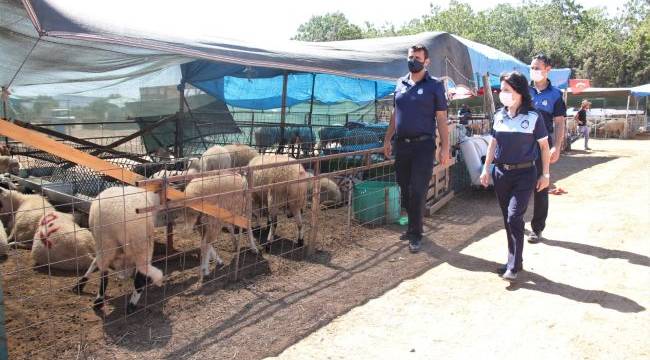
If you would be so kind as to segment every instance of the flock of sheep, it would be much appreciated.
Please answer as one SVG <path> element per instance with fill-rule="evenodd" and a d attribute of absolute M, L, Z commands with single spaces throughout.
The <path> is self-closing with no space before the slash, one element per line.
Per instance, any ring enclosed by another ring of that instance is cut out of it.
<path fill-rule="evenodd" d="M 7 177 L 0 181 L 0 212 L 9 232 L 8 237 L 0 223 L 0 255 L 6 257 L 8 246 L 30 248 L 34 264 L 62 270 L 87 271 L 72 290 L 81 293 L 93 271 L 99 269 L 101 282 L 93 306 L 98 310 L 103 306 L 111 268 L 122 278 L 133 276 L 134 290 L 127 306 L 127 314 L 134 311 L 146 284 L 162 285 L 164 275 L 161 270 L 152 265 L 154 231 L 158 212 L 137 213 L 137 209 L 160 205 L 160 195 L 134 186 L 119 186 L 108 188 L 97 195 L 90 207 L 87 229 L 79 226 L 72 215 L 58 211 L 45 197 L 37 194 L 22 194 Z M 227 210 L 232 214 L 247 217 L 250 210 L 262 230 L 259 237 L 260 244 L 271 241 L 278 216 L 284 212 L 296 222 L 298 230 L 296 242 L 301 246 L 304 238 L 303 212 L 311 192 L 311 174 L 293 158 L 282 154 L 262 155 L 251 147 L 236 144 L 223 146 L 215 145 L 200 156 L 190 161 L 188 170 L 182 173 L 194 176 L 184 187 L 187 200 L 217 194 L 225 194 L 199 200 Z M 199 231 L 201 235 L 200 251 L 201 257 L 200 280 L 210 273 L 209 264 L 212 259 L 218 264 L 224 264 L 212 244 L 217 241 L 224 228 L 234 235 L 235 227 L 224 221 L 187 208 L 181 221 L 188 227 Z M 267 186 L 253 193 L 253 209 L 249 210 L 244 191 L 248 186 L 246 178 L 247 165 L 253 166 L 272 163 L 286 164 L 253 170 L 252 177 L 255 187 Z M 320 178 L 322 203 L 339 203 L 342 198 L 338 185 L 327 178 Z M 252 229 L 246 230 L 252 251 L 259 252 Z M 164 170 L 153 175 L 152 178 L 162 178 L 181 174 Z M 0 158 L 0 171 L 9 170 L 14 163 Z M 217 175 L 200 175 L 203 171 L 224 170 Z M 306 180 L 290 185 L 273 185 L 297 179 Z"/>

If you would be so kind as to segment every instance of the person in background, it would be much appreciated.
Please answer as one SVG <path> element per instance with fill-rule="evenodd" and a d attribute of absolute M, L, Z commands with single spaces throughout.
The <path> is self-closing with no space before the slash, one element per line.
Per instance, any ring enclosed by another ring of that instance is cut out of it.
<path fill-rule="evenodd" d="M 391 140 L 395 134 L 395 168 L 397 180 L 401 193 L 402 207 L 406 209 L 408 216 L 408 230 L 400 236 L 400 239 L 409 241 L 409 249 L 413 254 L 421 250 L 421 240 L 423 236 L 423 219 L 425 208 L 427 191 L 432 177 L 436 148 L 435 141 L 436 127 L 441 138 L 440 164 L 444 166 L 450 161 L 447 108 L 447 102 L 443 83 L 429 75 L 426 68 L 430 62 L 427 48 L 422 45 L 414 45 L 408 49 L 407 60 L 409 73 L 398 80 L 394 95 L 394 107 L 384 141 L 384 156 L 390 159 L 392 152 Z"/>
<path fill-rule="evenodd" d="M 471 119 L 472 113 L 467 103 L 464 104 L 462 104 L 461 108 L 458 113 L 459 121 L 460 124 L 464 125 L 468 125 L 468 121 Z"/>
<path fill-rule="evenodd" d="M 584 150 L 592 150 L 588 147 L 589 133 L 589 129 L 587 121 L 587 111 L 591 108 L 591 103 L 586 99 L 582 101 L 580 110 L 576 113 L 573 120 L 577 123 L 579 134 L 584 137 Z"/>
<path fill-rule="evenodd" d="M 524 217 L 532 193 L 542 191 L 548 187 L 550 176 L 549 169 L 550 155 L 547 130 L 542 117 L 533 107 L 526 77 L 517 71 L 501 75 L 501 91 L 499 98 L 504 107 L 495 113 L 492 132 L 493 136 L 488 147 L 484 168 L 480 177 L 481 184 L 485 187 L 489 186 L 490 175 L 493 178 L 494 188 L 502 214 L 508 242 L 508 259 L 506 265 L 498 270 L 506 281 L 514 281 L 523 267 Z M 537 173 L 536 160 L 541 158 L 541 173 Z M 495 165 L 489 173 L 493 161 Z"/>
<path fill-rule="evenodd" d="M 530 67 L 530 71 L 531 85 L 529 89 L 535 109 L 544 121 L 549 135 L 548 141 L 550 148 L 550 163 L 553 164 L 559 160 L 562 143 L 565 138 L 565 129 L 566 105 L 563 99 L 561 91 L 552 85 L 548 77 L 551 70 L 551 61 L 546 55 L 540 54 L 533 57 Z M 542 238 L 542 232 L 545 228 L 549 209 L 549 196 L 548 187 L 541 191 L 535 192 L 533 217 L 531 221 L 531 226 L 532 232 L 528 238 L 528 243 L 538 243 Z M 540 158 L 536 163 L 538 173 L 542 173 Z"/>

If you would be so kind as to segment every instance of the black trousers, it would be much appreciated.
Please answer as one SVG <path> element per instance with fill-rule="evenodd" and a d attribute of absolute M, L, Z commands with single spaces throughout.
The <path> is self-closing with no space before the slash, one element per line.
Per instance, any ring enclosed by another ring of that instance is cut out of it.
<path fill-rule="evenodd" d="M 506 230 L 508 245 L 508 254 L 507 269 L 516 272 L 522 270 L 523 258 L 524 232 L 524 217 L 531 195 L 535 190 L 537 176 L 535 167 L 512 170 L 503 170 L 499 166 L 495 166 L 492 173 L 494 184 L 494 189 L 502 212 L 504 224 Z"/>
<path fill-rule="evenodd" d="M 533 217 L 531 221 L 531 225 L 532 229 L 535 233 L 540 233 L 545 229 L 549 208 L 549 198 L 548 187 L 543 190 L 539 192 L 535 191 L 534 196 Z M 537 176 L 541 176 L 543 171 L 541 158 L 536 160 Z"/>
<path fill-rule="evenodd" d="M 423 219 L 428 188 L 431 180 L 435 156 L 435 143 L 433 139 L 428 140 L 408 143 L 404 142 L 395 142 L 395 168 L 398 185 L 400 186 L 401 193 L 402 207 L 407 210 L 409 223 L 408 233 L 417 238 L 421 238 L 423 233 Z"/>

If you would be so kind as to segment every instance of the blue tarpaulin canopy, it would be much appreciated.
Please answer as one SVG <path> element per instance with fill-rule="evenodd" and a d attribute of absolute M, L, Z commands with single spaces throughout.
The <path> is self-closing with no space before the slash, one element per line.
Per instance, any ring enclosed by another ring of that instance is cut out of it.
<path fill-rule="evenodd" d="M 631 94 L 636 97 L 645 97 L 650 96 L 650 84 L 647 84 L 643 85 L 631 88 Z"/>

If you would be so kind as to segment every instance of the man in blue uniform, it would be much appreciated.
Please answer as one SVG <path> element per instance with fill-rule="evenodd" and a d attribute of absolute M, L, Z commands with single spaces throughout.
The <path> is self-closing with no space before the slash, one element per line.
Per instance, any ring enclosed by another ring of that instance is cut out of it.
<path fill-rule="evenodd" d="M 566 112 L 566 105 L 563 99 L 561 91 L 553 86 L 548 78 L 551 68 L 551 61 L 546 55 L 540 54 L 533 57 L 530 68 L 530 74 L 531 80 L 530 92 L 535 109 L 542 116 L 549 135 L 548 139 L 550 147 L 550 163 L 552 164 L 558 161 L 565 134 L 564 128 Z M 534 208 L 533 217 L 531 223 L 532 232 L 528 238 L 528 243 L 536 243 L 540 241 L 542 237 L 542 231 L 545 229 L 549 206 L 549 200 L 548 187 L 542 191 L 535 192 L 534 197 Z M 536 162 L 538 173 L 542 172 L 540 158 Z"/>
<path fill-rule="evenodd" d="M 407 210 L 409 223 L 408 230 L 399 238 L 409 241 L 409 250 L 414 253 L 420 250 L 423 231 L 423 220 L 427 191 L 431 179 L 435 156 L 435 132 L 437 126 L 441 141 L 440 163 L 445 166 L 449 160 L 449 142 L 447 120 L 447 104 L 443 83 L 429 75 L 425 68 L 430 62 L 427 48 L 421 45 L 415 45 L 408 49 L 408 74 L 398 80 L 394 96 L 394 108 L 384 142 L 384 153 L 387 158 L 391 157 L 392 147 L 391 141 L 395 135 L 394 142 L 395 166 L 397 181 L 401 190 L 402 206 Z"/>

